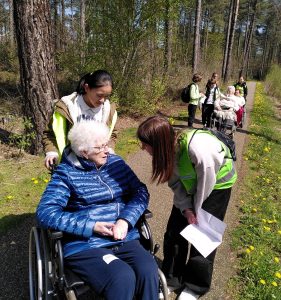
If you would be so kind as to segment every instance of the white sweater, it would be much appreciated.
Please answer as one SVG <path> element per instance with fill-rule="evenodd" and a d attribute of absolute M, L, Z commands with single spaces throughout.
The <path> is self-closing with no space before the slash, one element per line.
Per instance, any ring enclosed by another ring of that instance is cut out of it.
<path fill-rule="evenodd" d="M 177 166 L 172 177 L 168 183 L 169 187 L 174 191 L 174 205 L 182 211 L 188 208 L 194 208 L 196 214 L 198 210 L 211 193 L 216 183 L 216 176 L 223 163 L 225 154 L 220 141 L 209 135 L 205 134 L 195 134 L 190 143 L 189 148 L 189 156 L 194 166 L 195 171 L 197 175 L 197 184 L 193 194 L 188 194 L 179 177 Z M 192 195 L 194 198 L 194 205 L 192 202 Z"/>

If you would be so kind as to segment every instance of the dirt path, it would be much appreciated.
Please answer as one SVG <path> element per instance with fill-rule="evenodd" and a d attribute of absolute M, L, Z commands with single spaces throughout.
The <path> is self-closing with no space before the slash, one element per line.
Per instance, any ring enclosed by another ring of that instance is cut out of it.
<path fill-rule="evenodd" d="M 0 237 L 0 271 L 0 300 L 28 300 L 28 242 L 30 229 L 34 224 L 34 216 L 29 214 L 23 223 L 19 223 L 18 227 L 12 229 L 5 235 Z M 154 240 L 162 246 L 163 235 L 167 221 L 172 205 L 172 194 L 169 188 L 165 185 L 158 186 L 151 184 L 149 180 L 151 172 L 151 159 L 144 151 L 140 151 L 129 157 L 128 162 L 138 175 L 148 186 L 151 195 L 150 208 L 154 215 L 150 222 L 154 236 Z M 229 232 L 237 223 L 238 208 L 237 204 L 239 200 L 238 196 L 239 182 L 233 192 L 233 196 L 228 209 L 226 220 L 228 227 L 223 243 L 219 248 L 216 260 L 212 291 L 202 298 L 204 300 L 229 300 L 227 293 L 227 281 L 234 272 L 235 253 L 232 253 L 229 244 L 230 241 Z M 242 159 L 242 151 L 247 135 L 246 127 L 242 130 L 238 130 L 235 138 L 237 145 L 238 158 L 237 165 L 240 181 L 243 176 Z M 248 117 L 252 106 L 255 87 L 255 83 L 249 83 L 249 94 L 247 106 L 248 112 Z M 161 249 L 158 255 L 161 259 Z M 170 299 L 174 299 L 174 294 Z"/>
<path fill-rule="evenodd" d="M 229 300 L 231 299 L 227 292 L 227 283 L 230 278 L 235 272 L 235 260 L 236 254 L 231 251 L 230 246 L 230 230 L 235 227 L 238 221 L 239 185 L 244 176 L 243 169 L 242 151 L 247 139 L 247 124 L 248 126 L 250 112 L 252 108 L 255 89 L 255 83 L 250 82 L 248 85 L 249 93 L 247 101 L 247 118 L 246 123 L 243 129 L 238 129 L 235 135 L 235 138 L 238 158 L 236 163 L 239 179 L 233 190 L 231 199 L 226 216 L 225 221 L 228 225 L 222 245 L 219 247 L 216 258 L 212 287 L 210 293 L 199 299 L 208 300 Z M 139 150 L 139 152 L 129 157 L 128 162 L 141 179 L 147 184 L 151 196 L 150 201 L 150 209 L 154 215 L 153 219 L 150 222 L 155 241 L 159 243 L 162 250 L 162 242 L 165 228 L 172 204 L 172 193 L 166 185 L 157 186 L 150 183 L 149 178 L 151 171 L 151 158 L 145 153 Z M 161 258 L 162 254 L 160 249 L 158 256 Z M 171 299 L 175 299 L 175 295 L 171 295 Z M 198 129 L 201 125 L 197 124 Z"/>

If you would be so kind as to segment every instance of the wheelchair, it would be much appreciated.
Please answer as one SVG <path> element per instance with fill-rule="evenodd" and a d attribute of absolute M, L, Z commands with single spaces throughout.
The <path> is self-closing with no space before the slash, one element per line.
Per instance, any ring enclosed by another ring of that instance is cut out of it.
<path fill-rule="evenodd" d="M 49 300 L 53 299 L 64 300 L 77 300 L 82 298 L 84 294 L 90 293 L 92 294 L 91 299 L 102 299 L 91 290 L 89 286 L 83 281 L 73 272 L 64 266 L 62 243 L 63 232 L 43 229 L 39 227 L 32 227 L 29 240 L 29 284 L 30 300 Z M 160 246 L 157 244 L 154 246 L 151 230 L 147 220 L 152 217 L 152 213 L 147 209 L 138 222 L 138 227 L 140 235 L 140 241 L 144 248 L 149 251 L 154 257 Z M 161 292 L 165 300 L 168 300 L 168 290 L 165 276 L 162 271 L 158 267 L 159 283 L 159 292 Z"/>
<path fill-rule="evenodd" d="M 231 138 L 233 138 L 236 131 L 237 126 L 237 122 L 235 120 L 227 118 L 223 119 L 222 116 L 218 116 L 215 111 L 212 113 L 211 120 L 211 128 L 221 132 L 227 135 Z"/>
<path fill-rule="evenodd" d="M 237 126 L 239 128 L 243 128 L 246 121 L 246 113 L 247 115 L 246 108 L 246 107 L 245 104 L 241 110 L 242 110 L 242 115 L 241 120 Z"/>

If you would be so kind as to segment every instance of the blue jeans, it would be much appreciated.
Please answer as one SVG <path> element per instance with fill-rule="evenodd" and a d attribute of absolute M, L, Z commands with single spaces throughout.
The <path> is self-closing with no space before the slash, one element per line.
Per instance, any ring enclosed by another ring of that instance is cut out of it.
<path fill-rule="evenodd" d="M 142 247 L 138 240 L 133 240 L 111 248 L 96 248 L 80 252 L 65 258 L 65 262 L 66 266 L 76 273 L 96 291 L 100 295 L 104 297 L 108 300 L 122 299 L 123 300 L 132 300 L 134 296 L 138 299 L 147 300 L 158 300 L 158 288 L 159 284 L 158 271 L 158 267 L 152 255 Z"/>

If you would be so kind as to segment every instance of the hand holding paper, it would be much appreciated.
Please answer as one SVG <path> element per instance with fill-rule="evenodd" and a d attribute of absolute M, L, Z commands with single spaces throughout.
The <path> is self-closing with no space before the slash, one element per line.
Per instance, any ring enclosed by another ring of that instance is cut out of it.
<path fill-rule="evenodd" d="M 223 235 L 226 227 L 226 224 L 220 220 L 204 210 L 199 207 L 197 215 L 198 224 L 192 224 L 187 226 L 180 234 L 186 239 L 205 257 L 206 257 L 213 251 L 221 244 Z"/>

